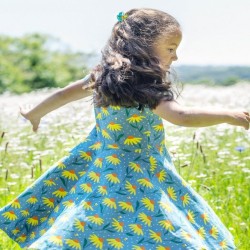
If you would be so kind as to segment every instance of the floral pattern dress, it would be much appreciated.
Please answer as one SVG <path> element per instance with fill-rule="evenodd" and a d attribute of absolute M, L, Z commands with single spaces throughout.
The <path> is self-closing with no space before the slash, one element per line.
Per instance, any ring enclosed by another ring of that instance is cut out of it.
<path fill-rule="evenodd" d="M 149 109 L 128 108 L 117 106 L 95 107 L 96 124 L 86 139 L 70 151 L 68 155 L 58 161 L 29 187 L 14 200 L 0 210 L 0 228 L 4 231 L 22 247 L 37 249 L 90 249 L 103 249 L 112 250 L 116 249 L 135 250 L 170 250 L 193 249 L 197 250 L 222 249 L 235 249 L 232 236 L 208 204 L 177 172 L 165 145 L 165 134 L 162 119 Z"/>

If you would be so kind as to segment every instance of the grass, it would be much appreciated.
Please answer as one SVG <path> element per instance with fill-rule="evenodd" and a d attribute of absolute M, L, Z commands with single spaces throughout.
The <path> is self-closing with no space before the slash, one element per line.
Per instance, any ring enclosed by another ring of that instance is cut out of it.
<path fill-rule="evenodd" d="M 249 249 L 250 225 L 249 201 L 250 193 L 250 133 L 241 128 L 223 125 L 197 129 L 174 126 L 166 122 L 166 145 L 174 161 L 177 170 L 181 175 L 208 203 L 234 236 L 237 249 L 244 250 Z M 62 157 L 66 155 L 69 150 L 76 145 L 86 136 L 93 125 L 94 119 L 91 107 L 84 102 L 78 102 L 66 106 L 55 112 L 44 117 L 40 131 L 36 134 L 32 132 L 30 125 L 17 115 L 17 110 L 9 109 L 3 110 L 0 121 L 0 208 L 5 205 L 19 194 L 45 171 Z M 0 231 L 0 250 L 22 249 L 1 231 Z M 20 101 L 24 97 L 20 96 Z M 10 116 L 11 111 L 14 115 Z M 72 115 L 78 113 L 80 115 Z"/>

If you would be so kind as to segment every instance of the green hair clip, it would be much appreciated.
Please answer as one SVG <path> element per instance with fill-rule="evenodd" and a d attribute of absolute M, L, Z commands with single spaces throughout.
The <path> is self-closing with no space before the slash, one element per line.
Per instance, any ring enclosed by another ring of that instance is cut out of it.
<path fill-rule="evenodd" d="M 129 16 L 126 14 L 123 13 L 125 12 L 120 12 L 117 16 L 118 21 L 121 22 L 127 18 Z"/>

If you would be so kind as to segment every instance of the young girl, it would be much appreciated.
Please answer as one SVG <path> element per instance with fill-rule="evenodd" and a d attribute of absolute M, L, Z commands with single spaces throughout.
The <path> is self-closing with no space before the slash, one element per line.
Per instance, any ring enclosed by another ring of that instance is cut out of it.
<path fill-rule="evenodd" d="M 27 113 L 21 110 L 22 115 L 31 122 L 34 132 L 38 129 L 40 120 L 43 116 L 67 103 L 91 95 L 90 89 L 95 90 L 93 95 L 96 123 L 86 140 L 71 150 L 70 155 L 63 158 L 42 175 L 36 182 L 0 211 L 0 228 L 23 247 L 38 249 L 122 249 L 131 250 L 154 249 L 158 250 L 169 249 L 235 249 L 232 236 L 203 198 L 192 189 L 177 172 L 166 148 L 162 118 L 178 126 L 201 127 L 225 123 L 249 129 L 249 113 L 229 110 L 213 110 L 183 107 L 176 102 L 168 75 L 170 66 L 177 58 L 176 51 L 181 41 L 182 34 L 179 23 L 170 15 L 159 10 L 144 8 L 146 9 L 132 9 L 125 14 L 119 13 L 117 22 L 114 27 L 110 38 L 104 50 L 101 63 L 86 77 L 57 91 Z"/>

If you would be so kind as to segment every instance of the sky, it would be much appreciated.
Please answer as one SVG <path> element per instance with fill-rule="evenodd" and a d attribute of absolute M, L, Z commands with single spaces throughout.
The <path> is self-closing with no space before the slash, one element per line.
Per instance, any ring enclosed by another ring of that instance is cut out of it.
<path fill-rule="evenodd" d="M 38 32 L 51 35 L 61 40 L 66 44 L 74 51 L 79 51 L 89 53 L 95 53 L 101 57 L 101 51 L 110 36 L 113 25 L 117 22 L 116 15 L 122 11 L 127 11 L 133 8 L 141 8 L 145 7 L 157 9 L 164 11 L 172 15 L 178 20 L 182 27 L 183 37 L 181 44 L 177 50 L 179 60 L 173 64 L 177 65 L 243 65 L 250 66 L 250 0 L 244 0 L 137 0 L 46 0 L 0 0 L 0 35 L 21 36 L 28 33 Z"/>

